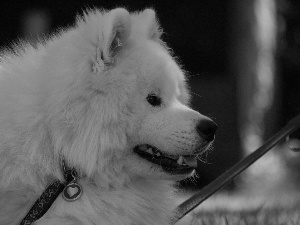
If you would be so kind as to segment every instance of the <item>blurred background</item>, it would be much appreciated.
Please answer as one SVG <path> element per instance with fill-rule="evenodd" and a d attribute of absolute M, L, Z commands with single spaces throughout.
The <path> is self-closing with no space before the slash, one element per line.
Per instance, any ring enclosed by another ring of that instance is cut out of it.
<path fill-rule="evenodd" d="M 56 31 L 61 27 L 67 27 L 73 25 L 77 14 L 81 14 L 84 9 L 96 7 L 110 9 L 120 6 L 126 7 L 130 11 L 141 10 L 148 6 L 155 9 L 161 25 L 165 31 L 163 38 L 173 50 L 178 59 L 188 73 L 193 99 L 192 104 L 195 109 L 215 120 L 219 127 L 217 133 L 213 151 L 202 156 L 197 170 L 199 178 L 180 182 L 183 188 L 200 188 L 213 180 L 243 157 L 258 147 L 269 137 L 281 128 L 290 119 L 300 113 L 300 2 L 296 0 L 232 0 L 226 1 L 216 0 L 186 1 L 166 0 L 162 1 L 132 0 L 124 1 L 102 0 L 68 0 L 18 1 L 2 0 L 0 11 L 0 45 L 2 49 L 9 48 L 20 39 L 25 39 L 34 44 L 39 36 L 44 36 Z M 259 175 L 264 168 L 254 168 L 252 172 Z M 226 188 L 233 188 L 237 185 L 233 183 Z"/>

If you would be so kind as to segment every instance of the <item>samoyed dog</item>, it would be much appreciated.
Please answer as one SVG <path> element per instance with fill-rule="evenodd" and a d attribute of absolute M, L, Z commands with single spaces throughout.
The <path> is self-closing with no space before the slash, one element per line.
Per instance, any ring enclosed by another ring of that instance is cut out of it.
<path fill-rule="evenodd" d="M 121 7 L 110 11 L 91 10 L 78 17 L 75 26 L 62 30 L 37 46 L 22 43 L 12 50 L 3 52 L 1 57 L 0 72 L 0 225 L 29 224 L 43 225 L 66 224 L 71 225 L 140 224 L 168 224 L 174 215 L 174 182 L 191 176 L 197 164 L 196 159 L 198 155 L 206 151 L 213 141 L 217 126 L 212 120 L 191 109 L 188 105 L 190 97 L 183 72 L 172 57 L 166 45 L 160 38 L 162 32 L 152 9 L 147 9 L 141 12 L 131 13 Z M 53 187 L 57 184 L 63 186 L 63 191 Z M 52 196 L 53 192 L 58 192 L 57 196 Z M 72 176 L 72 181 L 65 179 Z"/>

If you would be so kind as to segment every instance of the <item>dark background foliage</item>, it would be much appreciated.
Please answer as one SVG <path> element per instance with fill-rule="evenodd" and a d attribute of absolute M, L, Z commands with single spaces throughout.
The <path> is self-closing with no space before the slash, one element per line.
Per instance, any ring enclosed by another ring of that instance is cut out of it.
<path fill-rule="evenodd" d="M 203 156 L 204 163 L 200 161 L 198 169 L 199 178 L 192 182 L 185 182 L 181 184 L 200 187 L 211 181 L 241 158 L 243 154 L 241 148 L 239 132 L 240 123 L 238 119 L 239 114 L 237 92 L 238 84 L 235 69 L 231 61 L 234 57 L 238 58 L 244 55 L 234 55 L 233 50 L 235 46 L 235 41 L 243 37 L 234 27 L 237 9 L 233 1 L 209 0 L 193 1 L 178 1 L 164 0 L 160 1 L 140 0 L 116 1 L 87 0 L 83 1 L 77 0 L 42 0 L 12 1 L 2 0 L 0 11 L 0 46 L 5 47 L 11 46 L 14 42 L 26 36 L 26 23 L 25 19 L 27 15 L 36 11 L 41 12 L 48 22 L 48 29 L 44 31 L 49 34 L 61 27 L 67 27 L 74 24 L 75 16 L 87 8 L 97 7 L 106 9 L 110 9 L 121 6 L 125 7 L 131 11 L 141 10 L 148 6 L 155 9 L 161 25 L 164 30 L 163 38 L 173 50 L 179 61 L 188 73 L 193 98 L 192 106 L 200 112 L 214 119 L 219 126 L 214 147 L 214 151 L 207 156 Z M 278 1 L 279 39 L 276 57 L 278 68 L 278 78 L 280 82 L 279 107 L 276 107 L 276 124 L 266 128 L 271 133 L 283 125 L 291 118 L 300 112 L 300 73 L 300 57 L 299 53 L 300 39 L 300 9 L 298 1 L 294 0 Z"/>

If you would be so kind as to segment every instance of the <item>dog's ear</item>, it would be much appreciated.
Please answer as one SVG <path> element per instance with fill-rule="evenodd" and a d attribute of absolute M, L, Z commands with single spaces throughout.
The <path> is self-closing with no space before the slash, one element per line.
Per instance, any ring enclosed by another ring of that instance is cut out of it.
<path fill-rule="evenodd" d="M 140 15 L 142 18 L 143 19 L 146 30 L 145 31 L 145 35 L 148 36 L 146 37 L 155 41 L 160 41 L 160 38 L 162 34 L 163 33 L 157 20 L 155 11 L 152 9 L 145 9 Z"/>
<path fill-rule="evenodd" d="M 105 24 L 103 32 L 104 37 L 103 54 L 106 63 L 110 63 L 112 60 L 122 48 L 129 36 L 130 32 L 130 16 L 128 11 L 122 8 L 118 8 L 109 12 L 107 19 L 108 20 Z"/>

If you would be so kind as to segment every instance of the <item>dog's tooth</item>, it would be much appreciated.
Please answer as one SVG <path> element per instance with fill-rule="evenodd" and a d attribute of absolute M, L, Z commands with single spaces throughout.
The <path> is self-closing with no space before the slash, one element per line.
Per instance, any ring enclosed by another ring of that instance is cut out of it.
<path fill-rule="evenodd" d="M 146 145 L 142 145 L 138 148 L 140 148 L 140 150 L 145 151 L 147 151 L 147 146 Z"/>
<path fill-rule="evenodd" d="M 148 152 L 149 154 L 153 154 L 152 148 L 149 148 L 145 151 Z"/>
<path fill-rule="evenodd" d="M 159 152 L 156 148 L 152 148 L 153 153 L 156 154 Z"/>
<path fill-rule="evenodd" d="M 197 166 L 197 161 L 196 157 L 183 157 L 183 161 L 190 167 L 192 167 L 196 168 Z"/>
<path fill-rule="evenodd" d="M 178 164 L 181 165 L 182 165 L 183 161 L 183 157 L 181 156 L 180 156 L 177 161 Z"/>

